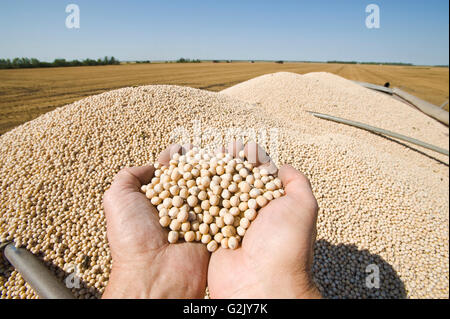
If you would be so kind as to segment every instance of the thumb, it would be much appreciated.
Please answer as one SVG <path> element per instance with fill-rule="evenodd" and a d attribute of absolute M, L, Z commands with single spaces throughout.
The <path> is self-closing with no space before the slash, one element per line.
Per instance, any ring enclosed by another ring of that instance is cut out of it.
<path fill-rule="evenodd" d="M 318 205 L 313 193 L 310 182 L 306 176 L 294 168 L 290 165 L 285 165 L 281 167 L 278 175 L 283 184 L 287 198 L 298 204 L 297 208 L 301 207 L 307 210 L 300 210 L 304 213 L 297 216 L 303 216 L 301 226 L 305 228 L 303 234 L 308 234 L 307 238 L 307 247 L 309 247 L 308 263 L 307 263 L 309 271 L 313 258 L 315 240 L 317 233 L 316 225 L 318 213 Z"/>
<path fill-rule="evenodd" d="M 131 188 L 134 190 L 139 191 L 140 187 L 144 184 L 149 183 L 154 173 L 154 168 L 152 164 L 147 166 L 137 167 L 125 168 L 120 171 L 115 177 L 113 183 L 111 187 L 126 188 Z"/>
<path fill-rule="evenodd" d="M 316 200 L 313 194 L 310 182 L 306 176 L 300 172 L 290 165 L 283 165 L 279 171 L 278 176 L 282 182 L 285 191 L 287 196 L 294 200 L 302 205 L 307 205 L 311 208 L 318 209 Z"/>

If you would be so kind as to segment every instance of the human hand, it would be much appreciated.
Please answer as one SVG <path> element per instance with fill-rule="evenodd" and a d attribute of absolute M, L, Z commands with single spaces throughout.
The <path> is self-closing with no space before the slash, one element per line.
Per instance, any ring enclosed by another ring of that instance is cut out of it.
<path fill-rule="evenodd" d="M 153 166 L 125 168 L 116 175 L 110 189 L 105 192 L 104 199 L 104 208 L 107 224 L 107 233 L 113 264 L 109 281 L 102 298 L 202 298 L 205 292 L 208 262 L 210 254 L 202 243 L 179 243 L 175 245 L 169 244 L 167 239 L 168 231 L 160 226 L 157 210 L 140 190 L 141 186 L 149 182 L 153 176 L 154 172 Z M 159 162 L 167 166 L 170 159 L 170 153 L 181 152 L 182 148 L 177 144 L 167 149 L 160 155 Z"/>
<path fill-rule="evenodd" d="M 278 176 L 281 180 L 285 191 L 285 195 L 271 201 L 264 208 L 260 209 L 257 218 L 253 221 L 242 240 L 241 247 L 235 250 L 220 248 L 211 255 L 208 271 L 208 285 L 211 298 L 317 298 L 321 297 L 311 278 L 311 271 L 316 233 L 316 223 L 318 207 L 309 182 L 305 176 L 289 165 L 285 165 L 278 171 Z M 254 143 L 248 143 L 244 149 L 247 160 L 258 166 L 263 166 L 271 173 L 275 173 L 276 167 L 264 151 Z M 244 146 L 238 142 L 229 146 L 229 152 L 235 156 Z"/>

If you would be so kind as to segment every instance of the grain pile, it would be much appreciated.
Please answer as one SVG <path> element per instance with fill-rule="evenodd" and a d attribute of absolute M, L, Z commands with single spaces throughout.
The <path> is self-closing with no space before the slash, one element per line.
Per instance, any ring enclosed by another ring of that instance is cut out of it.
<path fill-rule="evenodd" d="M 45 260 L 61 279 L 67 277 L 70 265 L 78 265 L 82 286 L 72 291 L 80 298 L 100 297 L 108 280 L 111 264 L 101 197 L 111 183 L 113 177 L 121 168 L 154 162 L 160 152 L 173 142 L 187 142 L 179 139 L 171 140 L 174 132 L 182 137 L 204 135 L 189 142 L 205 147 L 215 139 L 211 132 L 220 131 L 220 138 L 232 138 L 234 134 L 228 128 L 255 128 L 244 139 L 254 139 L 267 149 L 277 164 L 290 163 L 310 177 L 320 207 L 314 277 L 325 297 L 383 297 L 448 298 L 449 289 L 448 238 L 448 159 L 424 151 L 420 153 L 396 142 L 362 131 L 317 119 L 306 113 L 305 109 L 341 116 L 389 129 L 448 148 L 448 129 L 393 99 L 357 86 L 341 78 L 327 74 L 311 74 L 303 76 L 286 73 L 279 73 L 253 79 L 219 94 L 188 88 L 172 86 L 149 86 L 121 89 L 90 97 L 50 112 L 7 133 L 0 137 L 0 242 L 13 239 Z M 35 297 L 35 293 L 25 284 L 20 276 L 4 263 L 0 263 L 0 297 Z M 366 267 L 371 264 L 379 266 L 380 288 L 366 288 Z M 266 133 L 275 127 L 277 134 Z"/>

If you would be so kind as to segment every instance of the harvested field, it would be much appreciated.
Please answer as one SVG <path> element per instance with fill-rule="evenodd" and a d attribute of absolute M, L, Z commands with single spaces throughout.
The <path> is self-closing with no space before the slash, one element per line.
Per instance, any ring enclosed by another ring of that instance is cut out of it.
<path fill-rule="evenodd" d="M 111 266 L 101 196 L 109 186 L 115 173 L 123 167 L 153 162 L 158 154 L 171 142 L 170 137 L 182 127 L 192 137 L 201 130 L 203 135 L 190 141 L 204 147 L 214 139 L 210 131 L 220 131 L 219 138 L 235 137 L 226 130 L 242 128 L 268 150 L 277 164 L 290 163 L 309 177 L 320 206 L 314 272 L 314 277 L 325 298 L 448 298 L 449 294 L 449 197 L 449 174 L 447 157 L 360 130 L 315 118 L 304 110 L 328 113 L 392 130 L 448 149 L 448 128 L 388 96 L 364 88 L 329 73 L 311 73 L 303 76 L 284 72 L 255 78 L 219 93 L 177 86 L 155 85 L 120 89 L 87 98 L 45 114 L 0 136 L 0 241 L 14 239 L 47 262 L 60 278 L 65 278 L 69 265 L 83 265 L 79 271 L 84 287 L 72 290 L 80 298 L 99 297 L 107 283 Z M 0 289 L 2 298 L 35 297 L 35 293 L 23 281 L 20 275 L 5 265 L 0 265 Z M 380 274 L 380 289 L 366 287 L 366 268 L 369 264 L 378 267 Z"/>
<path fill-rule="evenodd" d="M 302 74 L 310 72 L 324 71 L 336 74 L 351 80 L 365 81 L 381 85 L 387 82 L 432 103 L 440 105 L 449 99 L 449 68 L 429 67 L 373 65 L 332 64 L 320 63 L 287 63 L 281 64 L 265 62 L 247 63 L 242 62 L 224 63 L 206 63 L 130 64 L 111 66 L 50 68 L 46 69 L 32 69 L 0 70 L 0 134 L 53 109 L 75 101 L 84 97 L 123 87 L 153 84 L 170 84 L 186 86 L 214 91 L 218 91 L 260 75 L 281 71 L 288 71 Z"/>

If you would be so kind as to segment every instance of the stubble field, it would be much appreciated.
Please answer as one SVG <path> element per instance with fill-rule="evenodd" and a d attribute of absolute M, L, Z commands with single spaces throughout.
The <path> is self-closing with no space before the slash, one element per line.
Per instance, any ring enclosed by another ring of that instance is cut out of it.
<path fill-rule="evenodd" d="M 0 70 L 0 134 L 60 106 L 71 103 L 84 97 L 122 87 L 150 84 L 170 84 L 186 86 L 214 91 L 219 91 L 236 84 L 261 75 L 281 71 L 293 72 L 301 74 L 320 71 L 333 73 L 351 80 L 363 81 L 381 85 L 387 82 L 432 103 L 440 105 L 449 99 L 449 68 L 418 66 L 357 65 L 349 64 L 303 63 L 288 63 L 280 64 L 268 62 L 247 63 L 243 62 L 223 63 L 211 63 L 207 62 L 198 64 L 183 63 L 125 64 L 114 66 L 76 67 L 29 69 Z"/>

